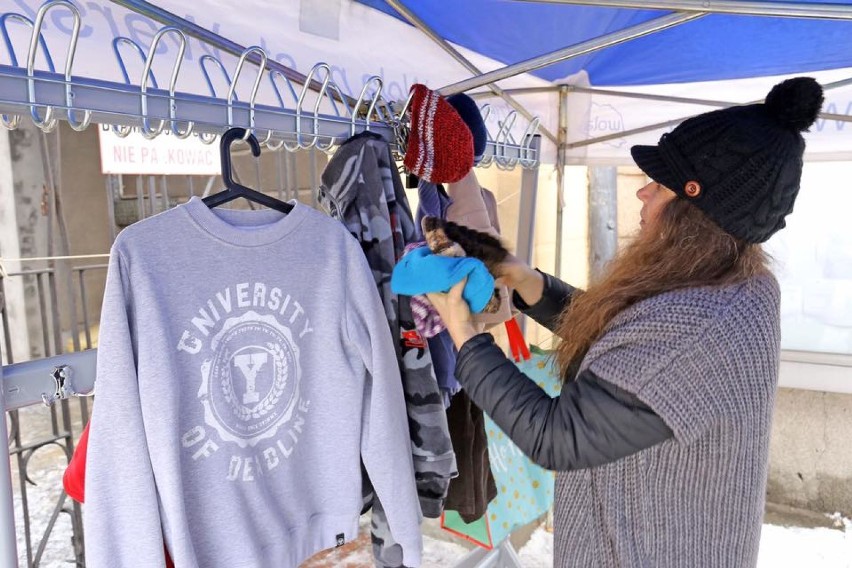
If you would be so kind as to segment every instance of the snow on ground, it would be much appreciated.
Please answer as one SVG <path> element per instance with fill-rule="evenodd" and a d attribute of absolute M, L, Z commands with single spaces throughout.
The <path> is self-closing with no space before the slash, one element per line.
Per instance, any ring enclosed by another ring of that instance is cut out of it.
<path fill-rule="evenodd" d="M 783 527 L 771 525 L 764 525 L 761 538 L 761 546 L 759 555 L 758 568 L 791 568 L 808 567 L 831 568 L 852 568 L 852 521 L 835 516 L 833 517 L 846 529 L 842 531 L 823 528 L 808 529 L 795 527 Z"/>
<path fill-rule="evenodd" d="M 838 529 L 789 527 L 764 524 L 757 568 L 852 568 L 852 521 L 835 513 L 832 517 Z M 64 455 L 58 447 L 50 445 L 33 454 L 28 471 L 38 486 L 28 486 L 28 501 L 32 522 L 31 527 L 34 552 L 61 494 L 61 476 L 64 469 Z M 440 530 L 429 530 L 424 536 L 423 568 L 450 568 L 468 553 L 469 547 Z M 73 565 L 73 554 L 71 544 L 71 525 L 69 515 L 63 513 L 58 516 L 56 526 L 46 547 L 41 564 L 43 568 L 66 568 Z M 353 568 L 373 566 L 369 541 L 369 522 L 366 516 L 361 525 L 362 538 L 346 551 L 333 551 L 328 554 L 326 563 L 315 565 Z M 528 543 L 518 551 L 522 564 L 526 568 L 551 568 L 553 560 L 553 534 L 540 527 L 532 535 Z M 21 568 L 27 566 L 27 560 L 17 465 L 13 459 L 13 477 L 19 560 Z"/>
<path fill-rule="evenodd" d="M 762 533 L 758 564 L 758 568 L 852 568 L 852 521 L 835 516 L 835 520 L 846 530 L 836 530 L 824 528 L 809 529 L 796 527 L 783 527 L 772 525 L 764 525 Z M 530 540 L 518 553 L 524 568 L 548 568 L 552 567 L 553 543 L 553 535 L 540 527 L 533 534 Z"/>
<path fill-rule="evenodd" d="M 823 528 L 810 529 L 764 525 L 758 564 L 758 568 L 852 568 L 852 520 L 840 519 L 846 531 Z M 550 568 L 553 564 L 553 534 L 541 527 L 532 533 L 529 542 L 517 552 L 524 568 Z M 424 551 L 422 568 L 450 568 L 468 553 L 467 549 L 459 544 L 424 535 Z M 66 568 L 71 565 L 70 526 L 67 515 L 61 515 L 58 525 L 58 533 L 51 538 L 42 563 L 44 568 Z M 364 545 L 346 556 L 345 561 L 338 564 L 330 556 L 328 566 L 352 568 L 373 566 L 369 539 L 364 539 Z M 42 528 L 52 511 L 53 503 L 44 498 L 38 498 L 31 502 L 31 508 L 39 511 L 40 521 L 35 524 Z M 18 535 L 20 566 L 27 566 L 23 545 L 23 534 Z"/>

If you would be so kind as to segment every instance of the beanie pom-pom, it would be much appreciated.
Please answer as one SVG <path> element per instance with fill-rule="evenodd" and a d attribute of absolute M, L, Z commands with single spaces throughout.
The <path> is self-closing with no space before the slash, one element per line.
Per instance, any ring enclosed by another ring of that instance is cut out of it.
<path fill-rule="evenodd" d="M 809 77 L 796 77 L 784 81 L 774 86 L 765 99 L 765 105 L 770 114 L 782 124 L 798 131 L 806 131 L 816 120 L 824 101 L 823 90 L 819 83 L 814 79 Z"/>

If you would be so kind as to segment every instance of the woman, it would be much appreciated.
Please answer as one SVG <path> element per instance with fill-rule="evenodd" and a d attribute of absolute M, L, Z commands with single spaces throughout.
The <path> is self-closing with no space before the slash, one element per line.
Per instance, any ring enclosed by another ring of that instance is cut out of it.
<path fill-rule="evenodd" d="M 739 567 L 756 565 L 765 499 L 769 439 L 779 360 L 779 290 L 760 245 L 782 227 L 800 186 L 804 142 L 800 133 L 813 123 L 823 102 L 822 89 L 812 78 L 795 78 L 775 86 L 764 103 L 721 110 L 691 118 L 660 139 L 658 145 L 632 147 L 633 159 L 652 181 L 636 193 L 643 203 L 639 236 L 612 262 L 607 274 L 583 292 L 510 258 L 497 276 L 515 291 L 515 306 L 555 332 L 561 340 L 555 359 L 565 381 L 561 396 L 553 399 L 524 377 L 487 334 L 479 333 L 461 296 L 463 282 L 445 294 L 429 295 L 459 349 L 456 376 L 469 395 L 536 463 L 558 471 L 555 500 L 555 566 Z"/>

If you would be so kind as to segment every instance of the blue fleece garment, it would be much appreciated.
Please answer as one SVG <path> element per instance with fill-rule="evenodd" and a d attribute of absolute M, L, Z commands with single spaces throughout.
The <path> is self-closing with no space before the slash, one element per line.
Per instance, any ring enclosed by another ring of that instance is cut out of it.
<path fill-rule="evenodd" d="M 482 261 L 468 257 L 450 257 L 433 254 L 427 247 L 420 247 L 406 254 L 394 268 L 391 281 L 391 288 L 394 293 L 411 296 L 429 293 L 448 292 L 451 287 L 467 276 L 468 279 L 463 291 L 462 295 L 473 313 L 481 313 L 494 293 L 494 279 Z"/>

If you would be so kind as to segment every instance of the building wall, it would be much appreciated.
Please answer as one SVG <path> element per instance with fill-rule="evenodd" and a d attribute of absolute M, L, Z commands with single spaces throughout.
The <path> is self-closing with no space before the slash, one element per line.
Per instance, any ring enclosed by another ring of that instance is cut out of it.
<path fill-rule="evenodd" d="M 769 501 L 825 512 L 841 512 L 846 516 L 852 516 L 852 452 L 849 441 L 849 434 L 852 430 L 852 395 L 780 388 L 777 397 L 770 450 L 768 497 Z"/>

